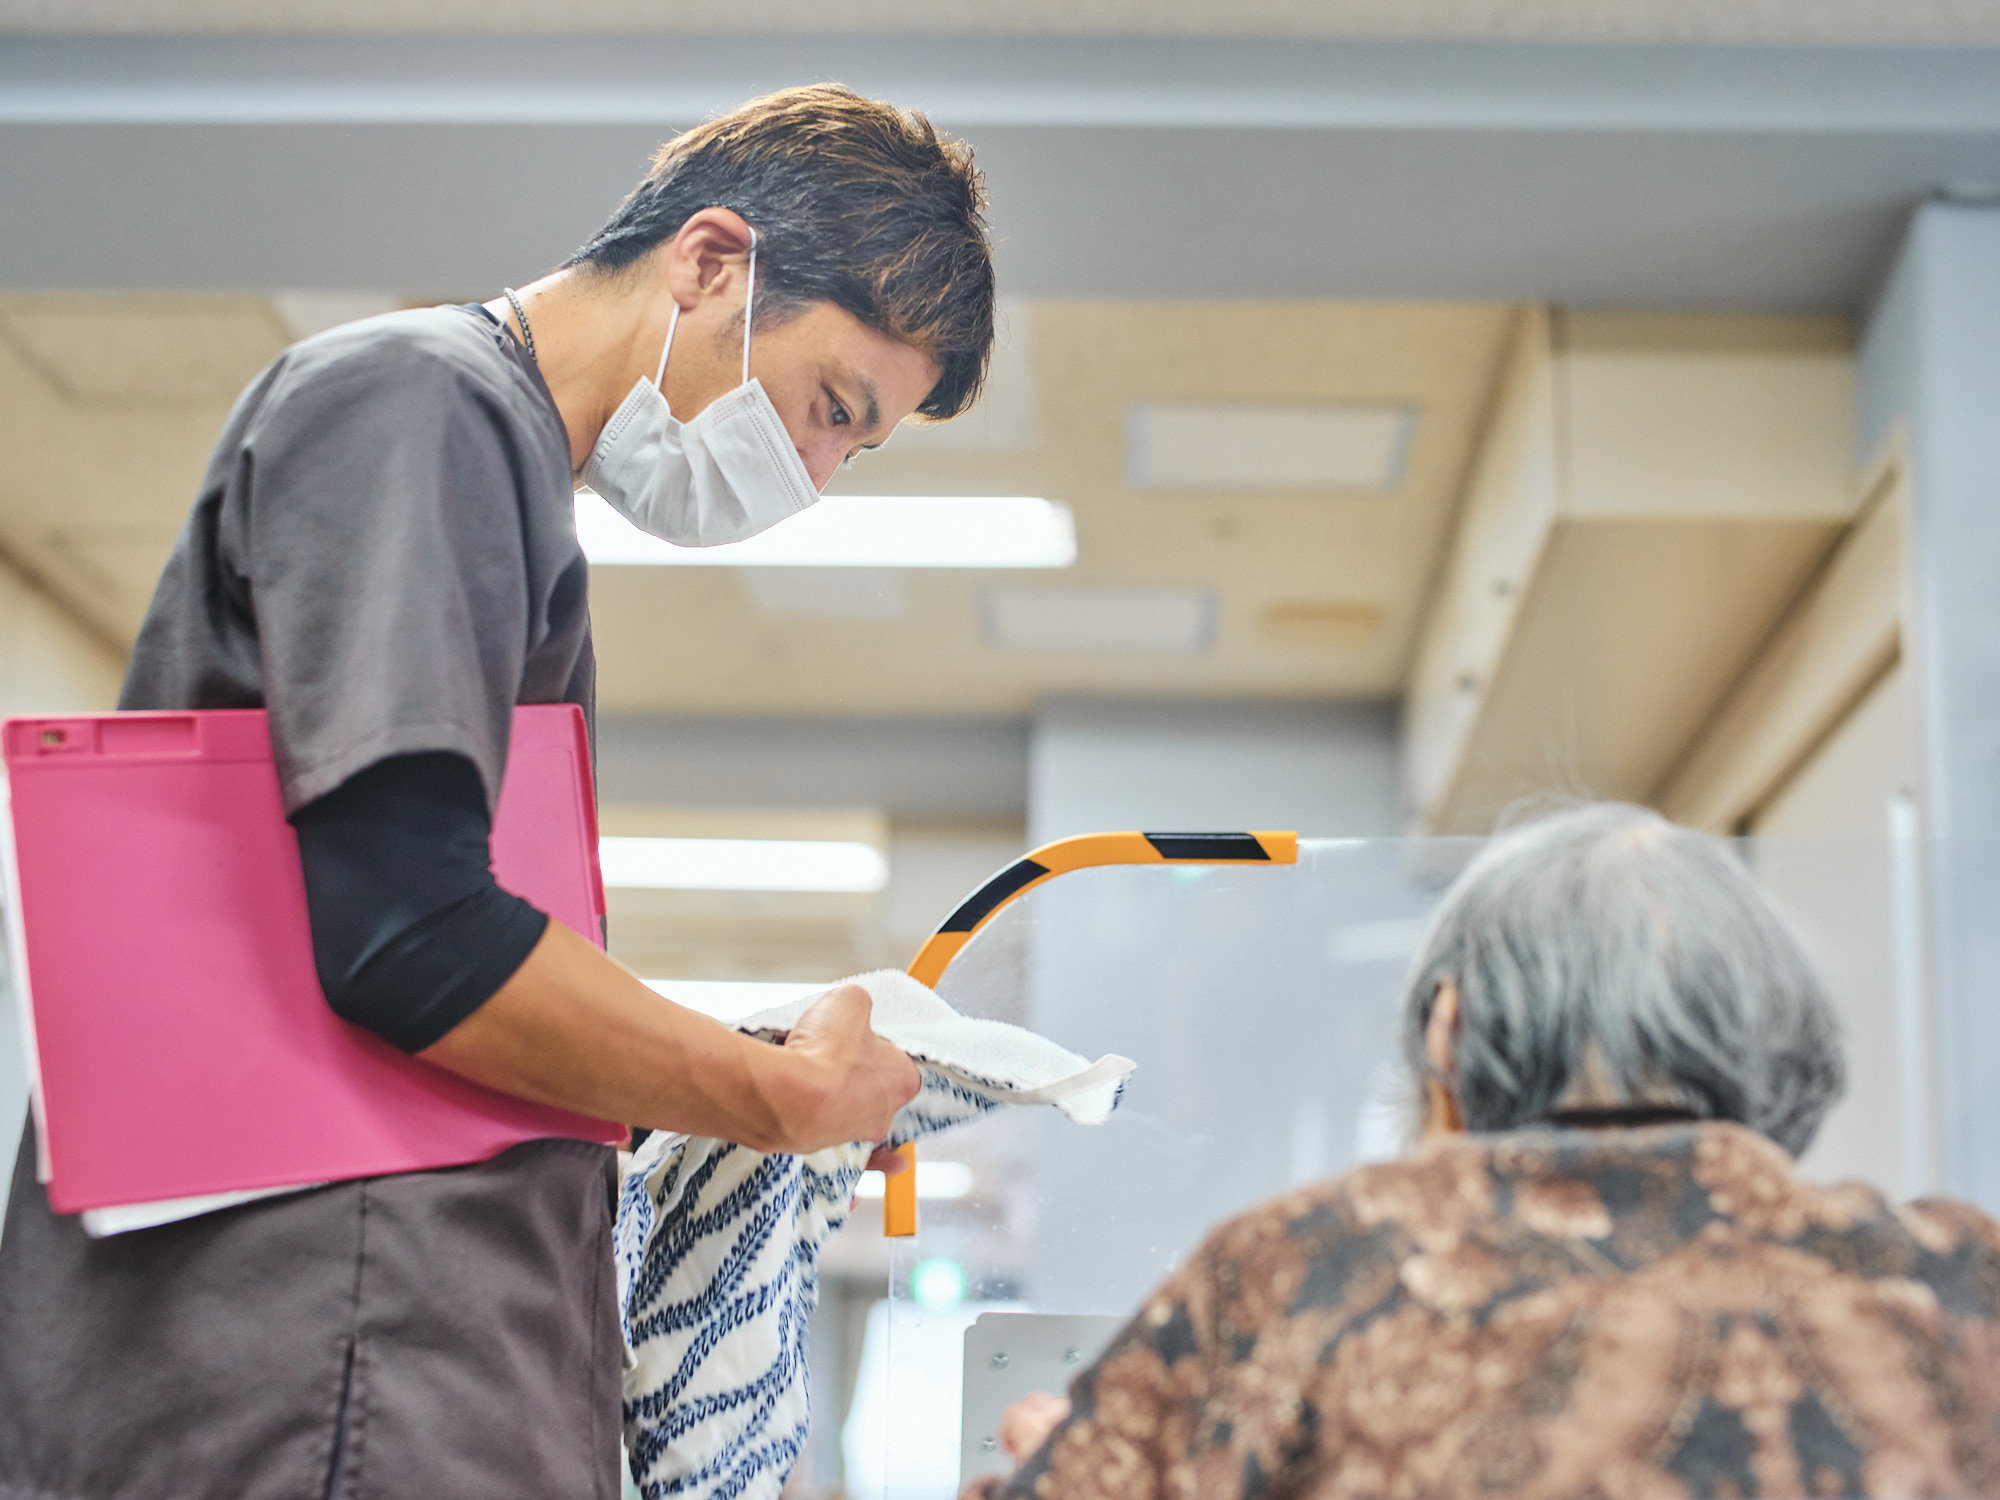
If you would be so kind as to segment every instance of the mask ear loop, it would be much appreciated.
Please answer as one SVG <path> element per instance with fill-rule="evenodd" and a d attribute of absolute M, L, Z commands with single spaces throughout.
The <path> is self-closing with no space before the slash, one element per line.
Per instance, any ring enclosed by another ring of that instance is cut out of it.
<path fill-rule="evenodd" d="M 748 259 L 746 287 L 745 322 L 741 383 L 747 385 L 750 378 L 750 351 L 751 325 L 754 303 L 755 271 L 758 234 L 753 226 L 751 230 L 752 238 Z"/>
<path fill-rule="evenodd" d="M 671 312 L 668 332 L 654 382 L 656 389 L 663 391 L 662 383 L 678 320 L 679 308 L 676 301 Z"/>

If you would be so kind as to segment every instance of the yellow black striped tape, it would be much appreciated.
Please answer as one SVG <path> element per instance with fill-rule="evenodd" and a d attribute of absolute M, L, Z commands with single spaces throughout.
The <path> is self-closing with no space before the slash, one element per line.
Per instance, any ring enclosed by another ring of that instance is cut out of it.
<path fill-rule="evenodd" d="M 926 943 L 907 970 L 913 976 L 933 988 L 956 953 L 1009 900 L 1054 876 L 1077 869 L 1118 864 L 1187 863 L 1297 864 L 1297 836 L 1295 832 L 1260 831 L 1235 833 L 1118 832 L 1084 835 L 1058 840 L 1035 850 L 990 879 L 962 904 Z"/>
<path fill-rule="evenodd" d="M 1231 833 L 1116 832 L 1076 836 L 1045 845 L 993 876 L 954 911 L 926 943 L 908 968 L 909 975 L 934 988 L 957 953 L 1000 908 L 1025 891 L 1057 875 L 1084 868 L 1123 864 L 1297 864 L 1296 832 L 1256 831 Z M 884 1207 L 884 1235 L 905 1238 L 916 1234 L 917 1214 L 913 1144 L 900 1148 L 907 1165 L 904 1171 L 887 1179 Z"/>

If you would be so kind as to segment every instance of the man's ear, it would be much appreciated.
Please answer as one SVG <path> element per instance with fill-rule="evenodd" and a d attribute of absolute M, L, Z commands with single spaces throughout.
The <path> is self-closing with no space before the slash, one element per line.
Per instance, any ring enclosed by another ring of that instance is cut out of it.
<path fill-rule="evenodd" d="M 731 284 L 732 276 L 741 276 L 754 239 L 750 225 L 735 211 L 721 207 L 709 207 L 692 214 L 666 246 L 666 273 L 673 296 L 685 315 L 705 296 L 722 293 Z"/>

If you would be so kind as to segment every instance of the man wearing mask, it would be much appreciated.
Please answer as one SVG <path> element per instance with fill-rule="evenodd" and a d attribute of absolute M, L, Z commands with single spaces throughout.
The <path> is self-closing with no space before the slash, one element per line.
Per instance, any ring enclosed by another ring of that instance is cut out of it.
<path fill-rule="evenodd" d="M 594 946 L 495 885 L 487 865 L 490 822 L 516 703 L 592 703 L 593 653 L 571 491 L 587 481 L 638 525 L 673 542 L 706 546 L 751 536 L 813 503 L 834 469 L 912 414 L 948 419 L 975 399 L 992 339 L 993 281 L 981 182 L 965 147 L 941 140 L 921 117 L 824 86 L 769 96 L 675 139 L 605 227 L 554 274 L 484 305 L 399 312 L 295 345 L 251 385 L 234 410 L 139 636 L 120 706 L 129 709 L 267 708 L 287 811 L 298 833 L 320 982 L 337 1013 L 431 1063 L 510 1094 L 606 1118 L 790 1152 L 880 1137 L 919 1084 L 910 1059 L 872 1034 L 864 991 L 833 991 L 774 1049 L 663 1000 Z M 340 1183 L 97 1241 L 51 1210 L 35 1175 L 32 1130 L 17 1164 L 0 1251 L 0 1500 L 260 1500 L 616 1496 L 621 1352 L 610 1245 L 612 1152 L 580 1141 L 534 1141 L 474 1167 Z"/>

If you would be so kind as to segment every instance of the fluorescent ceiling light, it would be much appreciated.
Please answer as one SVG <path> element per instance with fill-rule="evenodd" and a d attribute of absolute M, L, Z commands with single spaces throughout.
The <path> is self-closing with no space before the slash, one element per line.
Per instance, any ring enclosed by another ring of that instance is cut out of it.
<path fill-rule="evenodd" d="M 599 842 L 600 865 L 606 887 L 625 888 L 856 893 L 880 891 L 887 883 L 888 865 L 880 850 L 863 842 L 742 839 L 652 838 L 605 836 Z"/>
<path fill-rule="evenodd" d="M 760 535 L 741 542 L 709 548 L 676 547 L 640 532 L 594 493 L 579 491 L 576 504 L 578 538 L 592 564 L 766 567 L 977 568 L 1064 568 L 1076 561 L 1074 519 L 1068 506 L 1042 498 L 1025 496 L 830 496 Z"/>
<path fill-rule="evenodd" d="M 917 1196 L 921 1199 L 960 1199 L 969 1195 L 974 1185 L 974 1172 L 962 1162 L 920 1160 L 915 1164 Z M 857 1187 L 857 1197 L 867 1200 L 878 1200 L 886 1195 L 886 1179 L 880 1172 L 868 1172 L 863 1175 Z"/>
<path fill-rule="evenodd" d="M 988 644 L 1003 649 L 1057 653 L 1121 655 L 1192 655 L 1206 652 L 1214 640 L 1216 608 L 1215 595 L 1203 589 L 1135 587 L 1077 587 L 1073 588 L 993 588 L 983 595 L 983 619 Z"/>
<path fill-rule="evenodd" d="M 1416 421 L 1415 410 L 1401 405 L 1308 406 L 1142 403 L 1131 407 L 1128 418 L 1128 478 L 1133 489 L 1312 490 L 1391 491 L 1399 486 Z"/>
<path fill-rule="evenodd" d="M 906 615 L 908 604 L 904 573 L 896 570 L 864 568 L 743 568 L 736 578 L 754 613 L 769 619 L 895 621 Z"/>
<path fill-rule="evenodd" d="M 831 987 L 833 981 L 822 983 L 654 979 L 648 979 L 643 982 L 658 993 L 677 1004 L 721 1020 L 733 1020 L 819 993 Z"/>

